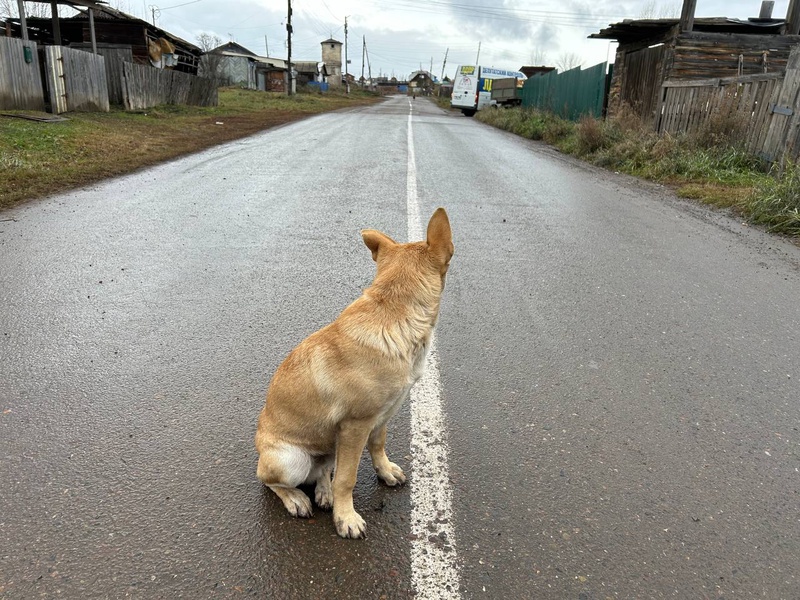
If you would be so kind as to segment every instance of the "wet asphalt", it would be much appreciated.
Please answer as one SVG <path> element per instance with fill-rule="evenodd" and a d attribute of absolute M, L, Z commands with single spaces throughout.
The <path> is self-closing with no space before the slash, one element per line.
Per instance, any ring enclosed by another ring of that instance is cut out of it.
<path fill-rule="evenodd" d="M 339 540 L 328 513 L 317 511 L 313 520 L 294 520 L 256 479 L 252 436 L 271 373 L 295 343 L 336 316 L 370 282 L 375 266 L 358 233 L 368 226 L 405 240 L 408 99 L 397 97 L 377 106 L 321 115 L 142 172 L 0 212 L 0 598 L 411 598 L 416 594 L 411 579 L 410 489 L 380 486 L 366 458 L 362 462 L 354 503 L 369 525 L 366 541 Z M 441 204 L 449 210 L 456 246 L 437 333 L 455 517 L 455 545 L 463 598 L 728 598 L 800 598 L 800 248 L 733 219 L 676 199 L 662 188 L 591 167 L 417 99 L 412 105 L 418 192 L 425 217 Z M 391 422 L 388 452 L 413 478 L 408 407 Z"/>

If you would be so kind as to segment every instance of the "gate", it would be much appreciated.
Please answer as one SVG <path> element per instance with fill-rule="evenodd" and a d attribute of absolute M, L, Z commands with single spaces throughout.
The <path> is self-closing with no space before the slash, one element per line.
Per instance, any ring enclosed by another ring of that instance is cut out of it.
<path fill-rule="evenodd" d="M 44 50 L 45 58 L 45 79 L 52 113 L 58 114 L 70 111 L 109 111 L 109 96 L 104 57 L 87 52 L 60 46 L 46 46 Z"/>

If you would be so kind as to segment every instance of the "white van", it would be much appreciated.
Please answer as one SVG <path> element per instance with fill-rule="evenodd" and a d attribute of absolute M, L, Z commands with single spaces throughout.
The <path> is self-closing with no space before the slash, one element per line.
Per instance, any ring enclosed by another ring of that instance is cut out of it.
<path fill-rule="evenodd" d="M 511 71 L 471 65 L 463 65 L 458 67 L 455 77 L 451 99 L 451 107 L 460 109 L 463 114 L 469 117 L 473 116 L 477 111 L 492 105 L 491 92 L 493 79 L 504 78 L 515 78 L 522 81 L 527 78 L 523 73 L 516 71 Z"/>

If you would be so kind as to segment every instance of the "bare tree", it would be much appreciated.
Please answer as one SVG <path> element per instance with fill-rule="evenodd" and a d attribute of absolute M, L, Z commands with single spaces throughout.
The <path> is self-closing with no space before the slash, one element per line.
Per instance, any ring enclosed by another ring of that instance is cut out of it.
<path fill-rule="evenodd" d="M 643 5 L 639 15 L 640 20 L 641 19 L 674 18 L 679 18 L 681 11 L 682 4 L 678 2 L 675 2 L 667 4 L 659 4 L 654 0 L 650 0 L 645 4 Z"/>
<path fill-rule="evenodd" d="M 47 18 L 51 17 L 51 10 L 50 5 L 37 2 L 25 2 L 25 13 L 27 17 L 38 18 Z M 15 18 L 19 18 L 18 4 L 16 0 L 0 0 L 0 18 L 6 17 Z"/>
<path fill-rule="evenodd" d="M 529 65 L 536 66 L 542 66 L 546 64 L 548 60 L 547 51 L 539 47 L 535 47 L 530 51 Z"/>
<path fill-rule="evenodd" d="M 564 72 L 579 66 L 582 64 L 582 59 L 577 53 L 571 52 L 564 52 L 555 60 L 555 65 L 559 72 Z"/>
<path fill-rule="evenodd" d="M 223 68 L 224 55 L 211 51 L 223 44 L 222 41 L 218 36 L 206 33 L 202 33 L 197 36 L 197 42 L 203 53 L 200 64 L 200 72 L 202 76 L 215 81 L 216 85 L 220 86 L 224 77 Z"/>

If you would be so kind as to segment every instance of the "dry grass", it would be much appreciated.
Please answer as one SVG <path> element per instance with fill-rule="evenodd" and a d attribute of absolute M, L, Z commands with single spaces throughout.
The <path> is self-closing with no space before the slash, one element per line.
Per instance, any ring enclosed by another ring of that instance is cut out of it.
<path fill-rule="evenodd" d="M 108 113 L 72 113 L 67 122 L 47 123 L 0 117 L 0 208 L 6 208 L 27 200 L 85 185 L 108 177 L 120 175 L 299 119 L 311 114 L 376 102 L 380 98 L 363 94 L 309 93 L 291 97 L 232 88 L 220 91 L 220 106 L 211 108 L 181 107 L 161 107 L 139 113 L 127 113 L 118 109 Z"/>

